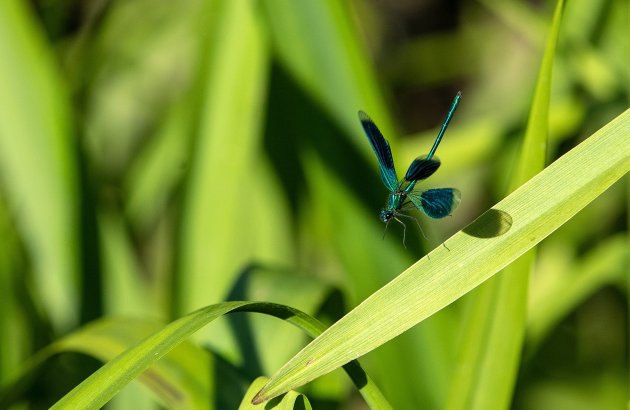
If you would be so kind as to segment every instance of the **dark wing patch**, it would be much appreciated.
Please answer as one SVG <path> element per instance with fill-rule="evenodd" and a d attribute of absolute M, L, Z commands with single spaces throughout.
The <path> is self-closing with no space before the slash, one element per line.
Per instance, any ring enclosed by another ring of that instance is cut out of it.
<path fill-rule="evenodd" d="M 422 210 L 428 216 L 436 219 L 445 217 L 451 214 L 454 209 L 458 206 L 461 200 L 461 195 L 460 191 L 454 188 L 441 188 L 437 189 L 432 189 L 424 191 L 411 191 L 408 196 L 417 208 Z"/>
<path fill-rule="evenodd" d="M 429 177 L 438 170 L 441 164 L 439 159 L 436 156 L 431 159 L 426 159 L 426 156 L 422 156 L 415 159 L 411 164 L 406 172 L 405 179 L 409 181 L 418 181 L 423 180 Z"/>
<path fill-rule="evenodd" d="M 358 116 L 368 139 L 377 157 L 379 163 L 382 181 L 387 188 L 392 192 L 396 190 L 398 185 L 398 180 L 389 144 L 377 127 L 367 114 L 362 111 L 359 111 Z"/>

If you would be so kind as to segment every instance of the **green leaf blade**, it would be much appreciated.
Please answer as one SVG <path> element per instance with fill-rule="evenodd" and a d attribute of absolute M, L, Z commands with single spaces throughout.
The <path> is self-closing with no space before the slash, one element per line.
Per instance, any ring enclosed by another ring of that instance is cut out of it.
<path fill-rule="evenodd" d="M 554 231 L 630 170 L 630 146 L 626 143 L 630 130 L 630 111 L 629 109 L 577 147 L 562 157 L 499 203 L 467 228 L 446 241 L 450 251 L 441 246 L 412 266 L 353 310 L 300 352 L 273 376 L 268 384 L 259 394 L 259 398 L 268 399 L 305 383 L 331 371 L 350 360 L 361 356 L 401 333 L 454 301 L 498 272 Z M 497 210 L 510 215 L 513 225 L 502 235 L 490 238 L 472 236 L 492 219 Z"/>
<path fill-rule="evenodd" d="M 201 74 L 202 93 L 194 148 L 190 155 L 190 169 L 187 176 L 178 244 L 174 312 L 179 315 L 223 299 L 242 268 L 249 263 L 254 250 L 241 240 L 241 231 L 233 228 L 242 226 L 243 217 L 247 215 L 246 203 L 242 201 L 251 182 L 252 165 L 259 146 L 263 114 L 261 110 L 266 93 L 269 56 L 266 35 L 254 4 L 249 1 L 238 0 L 211 4 L 213 23 L 210 38 L 203 52 L 207 61 Z M 222 323 L 223 331 L 203 336 L 218 351 L 229 357 L 237 358 L 239 353 L 232 335 Z"/>
<path fill-rule="evenodd" d="M 233 301 L 207 306 L 189 314 L 171 323 L 161 330 L 151 335 L 122 353 L 106 364 L 76 387 L 53 406 L 54 409 L 100 408 L 132 380 L 138 376 L 201 328 L 221 316 L 233 312 L 256 312 L 280 318 L 300 328 L 314 338 L 326 328 L 321 322 L 296 309 L 279 304 L 260 302 L 243 302 Z M 391 407 L 372 380 L 365 373 L 357 362 L 353 362 L 344 367 L 346 371 L 368 403 L 374 408 L 390 409 Z"/>
<path fill-rule="evenodd" d="M 447 409 L 505 409 L 510 405 L 525 332 L 529 275 L 535 260 L 536 250 L 532 249 L 513 263 L 502 272 L 482 285 L 474 295 L 473 306 L 476 316 L 464 324 L 463 349 L 458 357 L 455 376 L 451 385 Z M 548 143 L 549 113 L 552 72 L 564 4 L 564 0 L 558 0 L 539 72 L 520 157 L 509 187 L 510 193 L 544 168 Z"/>
<path fill-rule="evenodd" d="M 0 179 L 7 192 L 7 201 L 16 217 L 18 228 L 32 257 L 36 290 L 55 327 L 62 332 L 77 322 L 79 297 L 77 279 L 79 246 L 77 225 L 79 221 L 78 190 L 78 173 L 72 136 L 70 100 L 56 62 L 26 5 L 19 1 L 9 0 L 0 4 L 0 104 Z"/>

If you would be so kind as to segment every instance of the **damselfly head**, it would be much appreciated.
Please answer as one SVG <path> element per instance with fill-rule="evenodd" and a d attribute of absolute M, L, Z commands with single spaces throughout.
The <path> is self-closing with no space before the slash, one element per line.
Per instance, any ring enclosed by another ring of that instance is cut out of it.
<path fill-rule="evenodd" d="M 381 209 L 379 216 L 382 222 L 387 223 L 390 221 L 393 216 L 393 211 L 384 209 L 382 211 Z"/>

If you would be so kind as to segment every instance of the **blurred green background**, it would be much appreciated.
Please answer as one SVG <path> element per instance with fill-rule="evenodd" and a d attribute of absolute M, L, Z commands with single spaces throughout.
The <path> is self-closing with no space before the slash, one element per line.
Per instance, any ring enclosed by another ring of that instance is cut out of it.
<path fill-rule="evenodd" d="M 3 403 L 20 408 L 47 408 L 98 367 L 104 358 L 84 347 L 64 349 L 15 385 L 14 376 L 39 349 L 101 317 L 136 318 L 138 326 L 114 326 L 107 332 L 130 343 L 153 328 L 202 306 L 226 300 L 266 300 L 291 305 L 331 323 L 503 197 L 514 168 L 555 1 L 321 0 L 186 0 L 163 2 L 145 0 L 53 1 L 3 0 L 0 4 L 0 377 Z M 628 181 L 625 177 L 540 245 L 530 282 L 525 340 L 511 408 L 560 409 L 623 408 L 628 392 Z M 553 71 L 548 158 L 549 164 L 628 107 L 629 6 L 626 0 L 567 1 Z M 360 360 L 395 408 L 445 408 L 459 352 L 466 347 L 465 329 L 473 293 Z M 425 186 L 460 188 L 463 201 L 452 217 L 437 221 L 420 217 L 427 240 L 411 225 L 403 248 L 401 227 L 391 225 L 385 238 L 378 213 L 386 198 L 375 159 L 356 116 L 359 109 L 368 112 L 389 140 L 400 173 L 416 156 L 428 151 L 456 91 L 464 95 L 438 153 L 443 167 Z M 300 332 L 275 319 L 245 316 L 214 323 L 195 336 L 214 386 L 207 399 L 217 408 L 234 408 L 255 376 L 271 374 L 307 342 Z M 314 408 L 365 408 L 360 397 L 340 371 L 305 386 Z M 112 408 L 156 408 L 169 404 L 135 382 L 108 405 Z"/>

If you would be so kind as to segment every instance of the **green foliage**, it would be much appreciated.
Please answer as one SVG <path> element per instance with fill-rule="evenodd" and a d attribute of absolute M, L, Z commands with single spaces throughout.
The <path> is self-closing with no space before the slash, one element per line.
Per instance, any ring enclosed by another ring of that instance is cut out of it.
<path fill-rule="evenodd" d="M 454 4 L 424 2 L 221 0 L 66 2 L 7 0 L 0 2 L 0 398 L 0 406 L 146 408 L 356 408 L 358 400 L 373 408 L 619 408 L 624 405 L 628 370 L 627 282 L 628 169 L 630 165 L 626 3 L 612 0 L 592 2 L 460 1 Z M 455 92 L 461 88 L 464 97 L 438 151 L 443 166 L 425 185 L 460 188 L 463 202 L 450 219 L 419 219 L 428 241 L 409 223 L 405 249 L 400 227 L 392 225 L 384 238 L 377 211 L 385 199 L 374 156 L 355 116 L 358 110 L 369 112 L 390 142 L 399 171 L 428 148 Z M 268 402 L 258 403 L 284 391 L 290 392 Z"/>
<path fill-rule="evenodd" d="M 69 336 L 49 348 L 49 352 L 42 352 L 37 361 L 45 359 L 47 355 L 64 350 L 76 350 L 110 361 L 60 400 L 53 408 L 63 409 L 82 408 L 100 408 L 134 378 L 143 374 L 144 383 L 152 387 L 172 408 L 210 408 L 206 398 L 213 395 L 209 379 L 202 377 L 207 373 L 208 361 L 204 352 L 191 346 L 180 346 L 191 334 L 222 315 L 233 312 L 257 312 L 281 318 L 298 327 L 311 336 L 319 336 L 325 327 L 320 322 L 298 310 L 277 304 L 254 302 L 226 302 L 203 308 L 173 322 L 159 331 L 153 333 L 136 322 L 133 327 L 125 322 L 94 324 L 78 334 Z M 343 366 L 365 399 L 373 408 L 389 408 L 388 404 L 378 389 L 356 362 Z M 151 364 L 160 363 L 150 372 L 142 374 Z M 97 350 L 96 346 L 109 346 L 109 351 Z M 165 363 L 159 359 L 169 354 Z M 193 385 L 198 391 L 188 391 Z M 137 336 L 144 334 L 148 336 L 143 339 Z M 177 351 L 171 352 L 175 347 L 180 347 Z M 119 347 L 132 346 L 125 350 Z"/>
<path fill-rule="evenodd" d="M 306 396 L 293 391 L 289 392 L 282 397 L 281 400 L 271 403 L 271 407 L 268 403 L 252 404 L 253 397 L 268 380 L 266 377 L 258 377 L 251 385 L 244 397 L 239 409 L 245 410 L 250 409 L 294 409 L 298 405 L 297 401 L 300 401 L 298 408 L 309 410 L 312 408 Z"/>
<path fill-rule="evenodd" d="M 473 296 L 470 316 L 465 325 L 464 344 L 457 361 L 456 374 L 449 393 L 448 409 L 502 409 L 508 407 L 511 401 L 525 332 L 529 275 L 535 260 L 535 247 L 522 256 L 495 277 L 483 284 Z M 538 77 L 519 159 L 508 188 L 511 192 L 544 169 L 548 143 L 548 126 L 553 64 L 555 56 L 564 6 L 564 0 L 558 0 Z"/>
<path fill-rule="evenodd" d="M 259 395 L 266 399 L 299 386 L 337 367 L 370 351 L 453 302 L 509 264 L 550 234 L 613 184 L 630 170 L 630 150 L 627 146 L 627 136 L 630 131 L 630 109 L 601 130 L 480 216 L 476 221 L 447 240 L 444 246 L 437 248 L 371 296 L 328 329 L 323 335 L 307 346 L 273 376 Z M 505 221 L 505 228 L 488 236 L 488 225 L 495 224 L 498 217 Z M 574 175 L 585 169 L 580 178 Z"/>
<path fill-rule="evenodd" d="M 78 291 L 77 270 L 79 247 L 76 226 L 79 221 L 77 164 L 74 151 L 70 101 L 51 50 L 40 36 L 40 28 L 30 18 L 22 1 L 6 1 L 0 7 L 0 49 L 2 88 L 0 92 L 0 156 L 4 197 L 16 214 L 16 222 L 29 247 L 35 286 L 39 301 L 56 327 L 64 330 L 78 323 Z"/>

